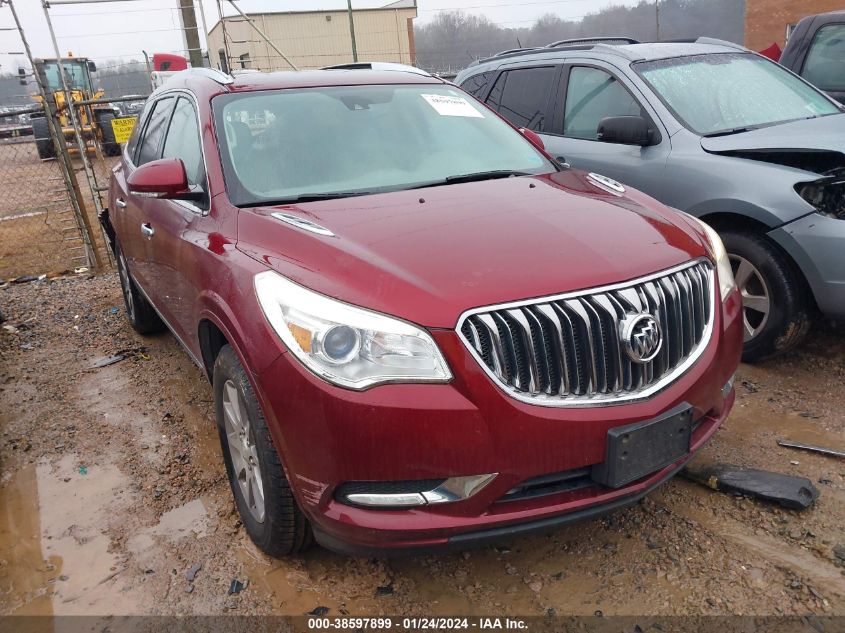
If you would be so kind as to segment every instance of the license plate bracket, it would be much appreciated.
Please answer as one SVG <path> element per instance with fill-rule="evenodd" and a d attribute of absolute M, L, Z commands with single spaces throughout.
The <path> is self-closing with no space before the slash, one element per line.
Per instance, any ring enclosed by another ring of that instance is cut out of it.
<path fill-rule="evenodd" d="M 592 467 L 591 478 L 596 482 L 607 487 L 618 488 L 659 470 L 673 463 L 690 452 L 693 418 L 693 409 L 689 404 L 683 403 L 654 419 L 609 429 L 607 433 L 605 461 Z"/>

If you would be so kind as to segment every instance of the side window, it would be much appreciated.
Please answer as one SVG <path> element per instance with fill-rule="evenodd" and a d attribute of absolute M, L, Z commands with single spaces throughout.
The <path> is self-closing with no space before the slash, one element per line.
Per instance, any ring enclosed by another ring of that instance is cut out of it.
<path fill-rule="evenodd" d="M 477 98 L 481 99 L 492 76 L 493 76 L 493 72 L 485 72 L 472 76 L 461 84 L 461 88 Z"/>
<path fill-rule="evenodd" d="M 183 161 L 189 183 L 193 185 L 203 185 L 205 176 L 203 169 L 203 163 L 198 120 L 193 105 L 189 99 L 180 96 L 176 104 L 165 141 L 162 154 L 162 158 L 179 158 Z"/>
<path fill-rule="evenodd" d="M 504 72 L 499 75 L 488 96 L 487 101 L 488 105 L 493 109 L 498 112 L 501 104 L 501 100 L 508 73 Z"/>
<path fill-rule="evenodd" d="M 597 139 L 598 124 L 605 117 L 617 116 L 642 115 L 642 108 L 621 83 L 609 73 L 599 69 L 587 67 L 573 67 L 570 72 L 566 94 L 563 135 L 570 137 L 593 140 Z"/>
<path fill-rule="evenodd" d="M 553 86 L 556 69 L 552 66 L 547 67 L 525 68 L 508 71 L 500 77 L 494 89 L 495 92 L 501 82 L 503 84 L 496 108 L 498 112 L 512 123 L 518 127 L 524 127 L 539 132 L 546 131 L 547 127 L 545 117 L 546 111 Z M 494 97 L 491 92 L 491 102 Z"/>
<path fill-rule="evenodd" d="M 845 90 L 845 24 L 831 24 L 823 27 L 817 31 L 807 56 L 803 69 L 802 76 L 822 90 Z"/>
<path fill-rule="evenodd" d="M 145 106 L 139 115 L 134 128 L 127 143 L 126 150 L 126 155 L 134 162 L 135 154 L 139 139 L 141 135 L 141 131 L 147 119 L 147 111 L 150 106 Z"/>
<path fill-rule="evenodd" d="M 136 166 L 139 166 L 159 158 L 159 148 L 166 129 L 169 118 L 175 99 L 171 97 L 165 97 L 156 101 L 152 106 L 152 110 L 149 116 L 137 154 Z"/>

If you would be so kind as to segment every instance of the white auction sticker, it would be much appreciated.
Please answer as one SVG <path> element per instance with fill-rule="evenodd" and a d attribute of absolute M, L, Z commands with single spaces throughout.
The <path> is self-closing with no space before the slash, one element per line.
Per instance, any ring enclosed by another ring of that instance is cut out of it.
<path fill-rule="evenodd" d="M 484 118 L 484 115 L 480 112 L 469 102 L 464 97 L 432 94 L 423 94 L 421 95 L 441 116 L 454 116 Z"/>

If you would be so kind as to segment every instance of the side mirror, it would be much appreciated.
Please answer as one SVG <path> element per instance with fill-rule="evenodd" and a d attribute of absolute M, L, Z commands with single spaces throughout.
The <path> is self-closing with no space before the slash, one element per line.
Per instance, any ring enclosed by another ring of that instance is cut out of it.
<path fill-rule="evenodd" d="M 618 116 L 602 118 L 597 127 L 598 140 L 609 143 L 636 145 L 643 147 L 653 145 L 653 131 L 646 119 L 640 116 Z"/>
<path fill-rule="evenodd" d="M 92 73 L 97 72 L 97 68 L 95 62 L 89 60 L 88 62 L 87 60 L 87 65 L 88 71 Z"/>
<path fill-rule="evenodd" d="M 127 181 L 129 192 L 140 196 L 163 199 L 198 200 L 202 198 L 202 192 L 190 186 L 182 160 L 178 158 L 165 158 L 147 163 L 137 168 L 129 177 Z"/>
<path fill-rule="evenodd" d="M 527 128 L 520 128 L 519 130 L 526 139 L 533 145 L 541 151 L 545 152 L 545 146 L 543 141 L 539 135 L 533 131 Z"/>

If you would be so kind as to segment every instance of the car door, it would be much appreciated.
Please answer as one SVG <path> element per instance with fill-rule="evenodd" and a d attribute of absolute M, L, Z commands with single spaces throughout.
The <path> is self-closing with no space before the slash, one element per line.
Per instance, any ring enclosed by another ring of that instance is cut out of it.
<path fill-rule="evenodd" d="M 201 199 L 194 201 L 147 199 L 145 206 L 146 221 L 152 232 L 150 239 L 152 275 L 157 291 L 155 301 L 156 307 L 183 341 L 189 340 L 194 329 L 192 323 L 194 295 L 191 278 L 196 267 L 194 248 L 208 241 L 198 226 L 208 210 L 206 175 L 200 139 L 198 118 L 193 99 L 188 92 L 180 92 L 175 94 L 175 102 L 169 124 L 161 145 L 160 158 L 179 158 L 184 164 L 189 186 L 200 194 Z"/>
<path fill-rule="evenodd" d="M 129 266 L 130 273 L 143 292 L 153 300 L 157 292 L 153 271 L 153 257 L 148 230 L 147 209 L 151 199 L 129 193 L 126 181 L 131 173 L 138 167 L 159 157 L 161 144 L 170 116 L 175 99 L 171 96 L 164 96 L 151 102 L 136 146 L 129 145 L 124 155 L 124 169 L 116 175 L 119 191 L 114 202 L 116 229 L 120 241 L 120 245 Z"/>
<path fill-rule="evenodd" d="M 800 72 L 802 77 L 840 102 L 845 104 L 845 23 L 832 23 L 821 27 L 816 31 Z"/>
<path fill-rule="evenodd" d="M 582 63 L 568 63 L 562 71 L 555 99 L 555 114 L 550 128 L 543 137 L 547 149 L 553 156 L 562 158 L 574 167 L 590 172 L 597 172 L 647 192 L 658 190 L 671 146 L 669 136 L 652 111 L 637 94 L 636 90 L 608 66 L 593 60 Z M 603 118 L 616 116 L 643 116 L 654 128 L 655 144 L 645 147 L 598 141 L 598 124 Z"/>

